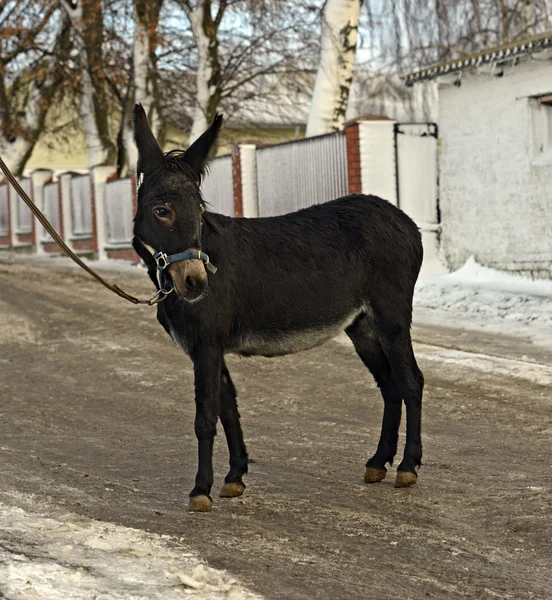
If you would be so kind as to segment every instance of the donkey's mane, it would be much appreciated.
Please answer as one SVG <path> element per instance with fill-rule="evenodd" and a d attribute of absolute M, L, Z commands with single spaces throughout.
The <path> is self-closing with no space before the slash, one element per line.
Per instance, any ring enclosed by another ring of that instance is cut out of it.
<path fill-rule="evenodd" d="M 173 172 L 182 172 L 191 179 L 197 181 L 199 187 L 202 181 L 202 180 L 208 172 L 209 168 L 209 164 L 206 162 L 203 173 L 198 173 L 186 162 L 185 157 L 187 151 L 182 149 L 174 149 L 164 153 L 163 169 Z"/>

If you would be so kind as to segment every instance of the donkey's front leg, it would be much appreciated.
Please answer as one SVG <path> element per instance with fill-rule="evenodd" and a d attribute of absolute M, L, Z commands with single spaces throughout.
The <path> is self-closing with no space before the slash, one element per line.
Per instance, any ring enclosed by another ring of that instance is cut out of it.
<path fill-rule="evenodd" d="M 213 482 L 212 455 L 214 439 L 220 404 L 219 400 L 221 371 L 223 356 L 221 348 L 210 346 L 202 346 L 194 355 L 195 395 L 196 406 L 195 431 L 198 442 L 198 469 L 194 488 L 190 494 L 189 511 L 208 512 L 212 507 L 212 501 L 210 493 Z"/>
<path fill-rule="evenodd" d="M 219 495 L 224 498 L 230 498 L 241 496 L 246 488 L 242 480 L 243 475 L 248 472 L 248 456 L 240 423 L 236 397 L 236 391 L 225 363 L 223 362 L 221 378 L 220 399 L 220 418 L 224 428 L 227 440 L 230 457 L 230 470 L 226 477 Z"/>

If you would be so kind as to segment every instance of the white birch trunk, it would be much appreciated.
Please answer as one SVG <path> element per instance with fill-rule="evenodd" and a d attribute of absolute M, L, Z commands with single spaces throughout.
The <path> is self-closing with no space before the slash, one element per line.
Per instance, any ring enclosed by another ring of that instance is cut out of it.
<path fill-rule="evenodd" d="M 95 115 L 94 98 L 94 87 L 89 72 L 89 63 L 87 54 L 82 37 L 81 33 L 84 26 L 82 6 L 78 3 L 76 8 L 73 7 L 64 0 L 62 0 L 62 4 L 70 18 L 73 27 L 76 32 L 74 39 L 74 46 L 76 55 L 82 57 L 83 63 L 81 72 L 82 84 L 82 93 L 79 114 L 83 124 L 88 151 L 88 167 L 91 168 L 105 163 L 108 156 L 108 151 L 104 146 L 98 128 Z"/>
<path fill-rule="evenodd" d="M 209 124 L 207 119 L 209 100 L 215 91 L 214 87 L 209 85 L 213 72 L 213 68 L 211 62 L 211 55 L 209 51 L 209 45 L 210 41 L 203 29 L 204 3 L 200 1 L 196 9 L 192 12 L 188 14 L 198 51 L 198 66 L 196 78 L 197 91 L 196 104 L 192 128 L 190 135 L 189 144 L 194 141 L 206 130 Z"/>
<path fill-rule="evenodd" d="M 356 53 L 356 45 L 359 19 L 362 0 L 326 0 L 323 11 L 320 64 L 318 70 L 311 102 L 306 132 L 307 136 L 319 135 L 342 129 L 345 118 Z"/>

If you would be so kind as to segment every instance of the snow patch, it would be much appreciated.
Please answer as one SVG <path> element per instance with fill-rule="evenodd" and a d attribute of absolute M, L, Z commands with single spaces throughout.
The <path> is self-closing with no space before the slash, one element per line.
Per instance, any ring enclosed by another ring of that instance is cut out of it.
<path fill-rule="evenodd" d="M 479 265 L 472 256 L 459 271 L 436 277 L 421 277 L 416 286 L 414 300 L 414 322 L 505 334 L 529 338 L 536 343 L 552 345 L 552 280 L 534 280 Z"/>
<path fill-rule="evenodd" d="M 476 372 L 523 379 L 543 385 L 552 385 L 552 367 L 547 365 L 527 360 L 519 360 L 463 351 L 424 344 L 415 344 L 416 357 L 421 360 L 444 363 Z"/>
<path fill-rule="evenodd" d="M 175 538 L 157 535 L 134 529 L 87 519 L 73 514 L 57 512 L 53 514 L 30 512 L 0 503 L 0 596 L 16 600 L 27 598 L 40 598 L 44 600 L 174 600 L 188 598 L 199 600 L 253 600 L 261 598 L 245 590 L 228 573 L 214 569 L 204 564 Z M 25 496 L 25 504 L 32 505 L 35 499 Z"/>
<path fill-rule="evenodd" d="M 498 270 L 478 264 L 472 255 L 461 268 L 440 278 L 440 282 L 445 285 L 462 285 L 504 292 L 511 292 L 535 296 L 542 296 L 552 300 L 552 280 L 533 279 Z"/>

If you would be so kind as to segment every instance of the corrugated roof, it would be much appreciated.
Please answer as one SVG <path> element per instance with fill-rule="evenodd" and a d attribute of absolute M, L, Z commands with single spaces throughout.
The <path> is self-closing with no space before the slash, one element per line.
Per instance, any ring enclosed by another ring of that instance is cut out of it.
<path fill-rule="evenodd" d="M 480 66 L 484 64 L 504 62 L 528 55 L 552 47 L 552 30 L 544 33 L 473 53 L 460 58 L 439 63 L 401 76 L 406 85 L 410 86 L 419 81 L 428 80 L 447 74 L 460 71 L 467 68 Z"/>

